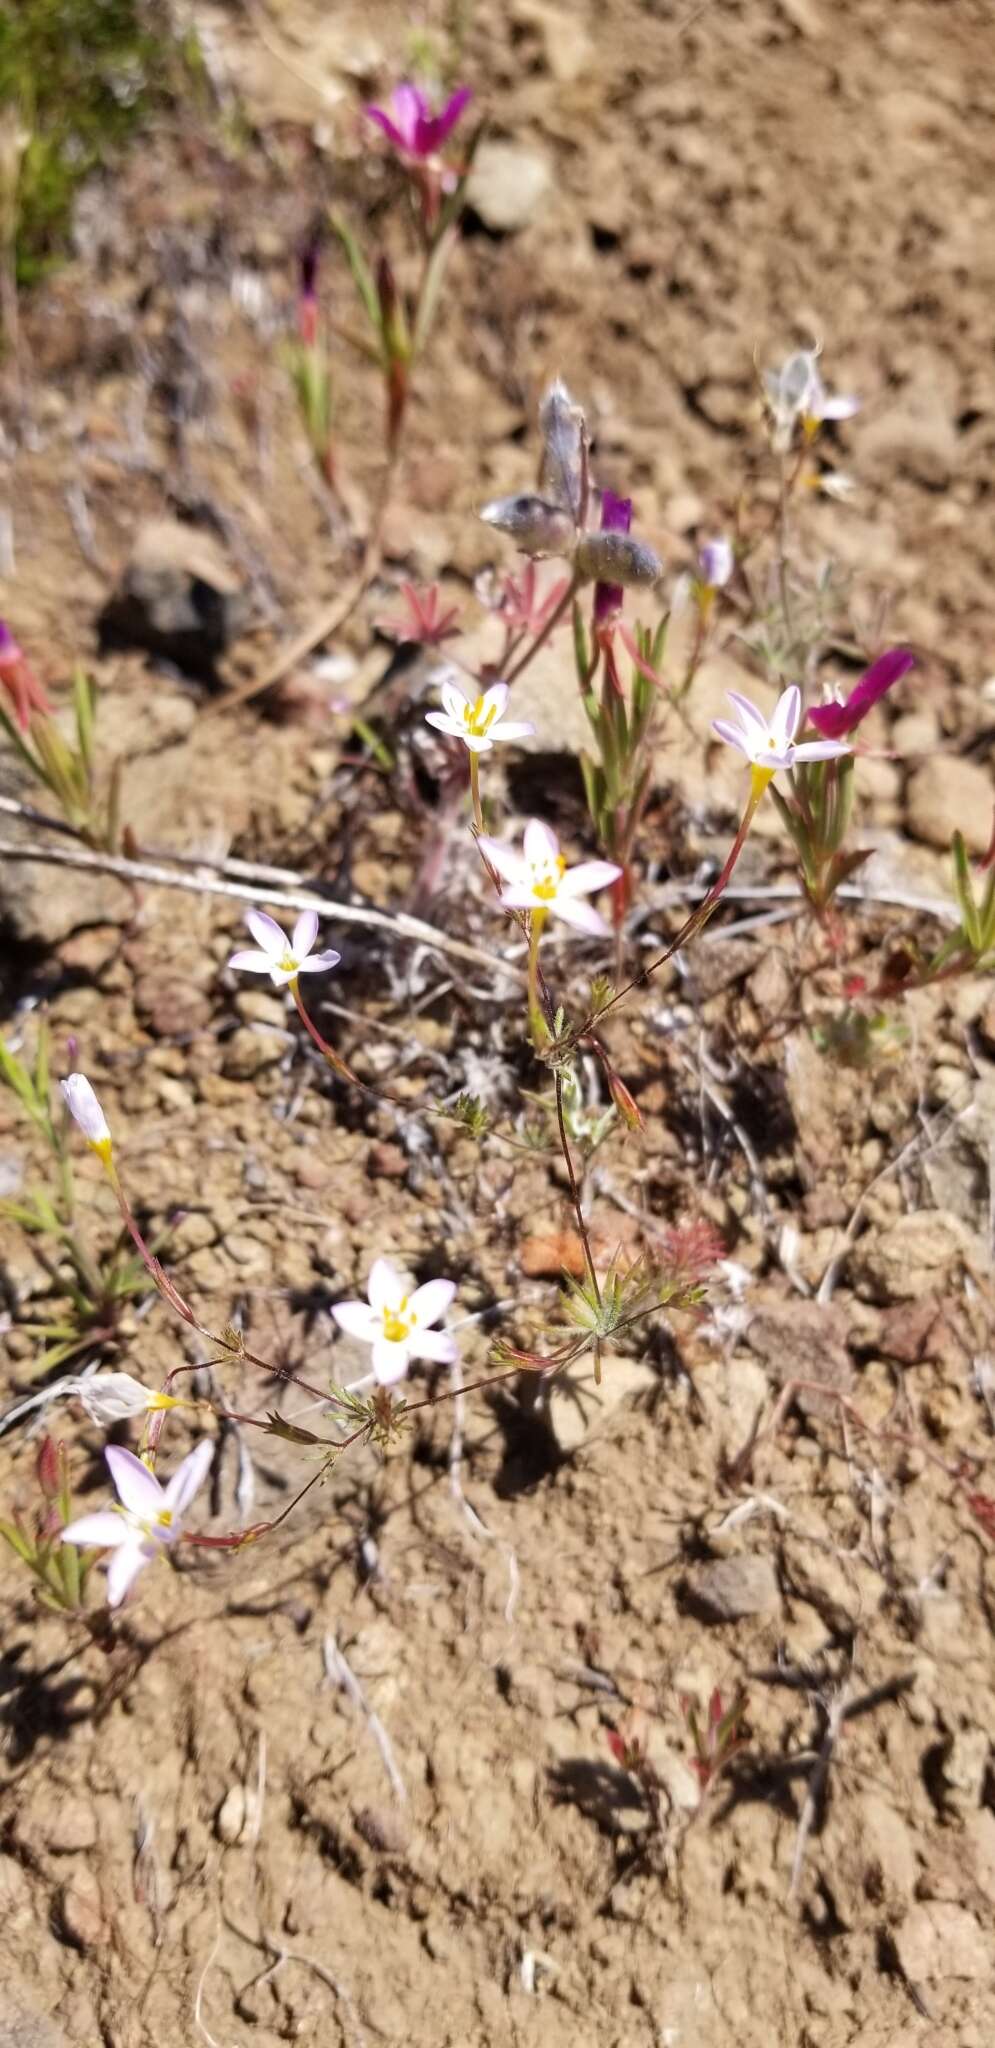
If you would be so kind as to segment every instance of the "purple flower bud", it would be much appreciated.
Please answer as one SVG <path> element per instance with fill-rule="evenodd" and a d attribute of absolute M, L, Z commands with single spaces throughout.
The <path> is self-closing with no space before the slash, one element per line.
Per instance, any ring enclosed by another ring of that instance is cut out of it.
<path fill-rule="evenodd" d="M 893 649 L 880 656 L 859 680 L 847 699 L 810 709 L 808 719 L 825 738 L 836 739 L 848 736 L 891 687 L 915 665 L 914 656 L 906 650 Z"/>
<path fill-rule="evenodd" d="M 575 538 L 575 527 L 570 515 L 557 504 L 551 503 L 535 493 L 521 493 L 493 501 L 484 506 L 479 515 L 482 520 L 510 536 L 521 552 L 530 555 L 569 555 L 573 549 Z"/>
<path fill-rule="evenodd" d="M 632 500 L 618 497 L 608 489 L 602 493 L 601 508 L 601 533 L 628 534 L 631 526 Z M 624 589 L 621 583 L 600 582 L 596 584 L 594 598 L 594 619 L 596 624 L 600 624 L 621 610 L 624 598 Z"/>

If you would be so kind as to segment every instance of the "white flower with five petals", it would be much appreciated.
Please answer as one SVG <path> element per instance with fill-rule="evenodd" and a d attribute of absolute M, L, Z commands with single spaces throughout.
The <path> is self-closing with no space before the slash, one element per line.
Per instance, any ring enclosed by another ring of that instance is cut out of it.
<path fill-rule="evenodd" d="M 489 863 L 506 883 L 499 900 L 508 908 L 546 911 L 579 930 L 604 937 L 610 929 L 593 906 L 580 900 L 608 886 L 623 872 L 618 865 L 602 861 L 590 861 L 568 868 L 554 831 L 537 819 L 526 825 L 522 853 L 485 836 L 477 842 Z"/>
<path fill-rule="evenodd" d="M 264 912 L 251 910 L 246 913 L 246 923 L 259 948 L 238 951 L 229 957 L 228 966 L 237 970 L 268 974 L 275 986 L 284 986 L 295 980 L 299 974 L 324 971 L 338 965 L 341 955 L 333 949 L 314 954 L 313 949 L 319 922 L 317 913 L 309 910 L 299 916 L 289 939 L 276 921 Z"/>
<path fill-rule="evenodd" d="M 211 1465 L 215 1446 L 205 1438 L 184 1459 L 164 1487 L 144 1463 L 128 1450 L 110 1445 L 104 1452 L 120 1505 L 82 1516 L 63 1528 L 61 1542 L 112 1550 L 107 1572 L 107 1599 L 111 1608 L 120 1605 L 139 1572 L 165 1549 L 177 1542 L 184 1518 Z"/>
<path fill-rule="evenodd" d="M 372 1371 L 379 1384 L 390 1385 L 404 1377 L 412 1358 L 425 1358 L 441 1364 L 454 1364 L 459 1352 L 453 1337 L 430 1327 L 444 1315 L 456 1294 L 455 1283 L 444 1279 L 432 1280 L 411 1291 L 400 1272 L 383 1256 L 375 1261 L 369 1275 L 367 1300 L 348 1300 L 332 1306 L 331 1315 L 346 1334 L 372 1347 Z"/>
<path fill-rule="evenodd" d="M 471 700 L 447 677 L 438 681 L 444 710 L 429 712 L 425 721 L 440 731 L 463 742 L 470 752 L 480 754 L 491 750 L 496 742 L 514 741 L 531 735 L 534 731 L 532 723 L 506 720 L 502 717 L 510 695 L 508 684 L 497 682 Z"/>
<path fill-rule="evenodd" d="M 795 736 L 800 721 L 802 706 L 801 692 L 797 685 L 791 685 L 781 694 L 769 721 L 751 701 L 736 692 L 726 692 L 739 720 L 738 726 L 722 720 L 713 721 L 712 729 L 720 739 L 738 749 L 754 768 L 770 776 L 778 770 L 789 769 L 800 763 L 834 758 L 852 752 L 850 745 L 844 741 L 819 739 L 796 743 Z"/>

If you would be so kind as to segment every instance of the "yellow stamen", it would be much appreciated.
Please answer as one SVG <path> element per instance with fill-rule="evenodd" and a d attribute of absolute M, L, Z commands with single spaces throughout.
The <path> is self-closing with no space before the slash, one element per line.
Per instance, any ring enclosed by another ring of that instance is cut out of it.
<path fill-rule="evenodd" d="M 555 862 L 555 870 L 549 865 L 541 869 L 533 870 L 532 885 L 534 895 L 541 903 L 548 903 L 556 897 L 566 866 L 565 857 L 558 855 Z"/>
<path fill-rule="evenodd" d="M 470 708 L 466 717 L 466 729 L 469 735 L 476 738 L 484 738 L 496 716 L 498 707 L 493 703 L 485 709 L 485 696 L 481 693 Z"/>
<path fill-rule="evenodd" d="M 404 1342 L 409 1336 L 414 1326 L 412 1320 L 404 1315 L 408 1299 L 405 1295 L 395 1309 L 385 1308 L 383 1312 L 383 1332 L 386 1339 L 391 1342 Z"/>

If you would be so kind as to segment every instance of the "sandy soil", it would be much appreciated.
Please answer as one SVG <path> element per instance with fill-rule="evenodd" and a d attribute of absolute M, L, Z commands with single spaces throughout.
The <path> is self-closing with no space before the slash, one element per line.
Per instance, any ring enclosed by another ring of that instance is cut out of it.
<path fill-rule="evenodd" d="M 0 2048 L 277 2048 L 278 2043 L 570 2048 L 981 2048 L 995 2022 L 995 1560 L 949 1471 L 970 1455 L 992 1485 L 991 1133 L 995 1126 L 995 1021 L 990 988 L 951 988 L 911 1001 L 889 1054 L 868 1071 L 827 1062 L 812 1039 L 838 1003 L 840 972 L 800 920 L 710 938 L 635 1000 L 611 1033 L 614 1056 L 648 1117 L 639 1138 L 609 1137 L 587 1180 L 595 1238 L 639 1247 L 671 1220 L 704 1215 L 728 1250 L 701 1323 L 682 1322 L 546 1403 L 529 1380 L 425 1411 L 398 1450 L 351 1456 L 271 1539 L 232 1558 L 198 1552 L 149 1578 L 109 1656 L 39 1611 L 6 1552 L 0 1695 Z M 375 630 L 401 578 L 440 578 L 473 625 L 472 577 L 499 557 L 472 507 L 527 477 L 537 392 L 559 371 L 591 407 L 601 480 L 633 489 L 640 526 L 677 569 L 759 467 L 754 365 L 820 336 L 831 381 L 867 402 L 832 448 L 862 487 L 852 507 L 812 500 L 798 546 L 843 565 L 857 634 L 912 642 L 921 668 L 878 736 L 900 757 L 868 764 L 860 817 L 877 892 L 943 893 L 942 846 L 991 771 L 992 176 L 994 91 L 987 5 L 788 0 L 691 8 L 658 0 L 468 6 L 461 63 L 494 129 L 549 167 L 547 196 L 518 231 L 497 235 L 472 220 L 414 416 L 377 587 L 316 669 L 304 665 L 276 700 L 221 708 L 354 574 L 354 548 L 314 484 L 275 347 L 293 297 L 292 250 L 328 200 L 372 225 L 387 219 L 392 171 L 363 150 L 356 110 L 404 56 L 401 8 L 198 8 L 214 72 L 242 96 L 219 134 L 195 111 L 154 135 L 81 211 L 78 255 L 25 310 L 25 387 L 3 460 L 17 547 L 2 606 L 54 685 L 82 653 L 101 681 L 104 744 L 125 761 L 125 808 L 142 843 L 297 868 L 352 904 L 414 909 L 491 955 L 504 944 L 423 732 L 420 678 Z M 239 1315 L 255 1349 L 323 1384 L 356 1365 L 326 1311 L 387 1247 L 418 1273 L 459 1276 L 468 1381 L 484 1369 L 492 1331 L 533 1341 L 549 1314 L 567 1199 L 549 1159 L 403 1118 L 331 1084 L 280 999 L 224 974 L 240 904 L 16 862 L 1 869 L 5 1033 L 32 1039 L 32 1004 L 46 1003 L 62 1068 L 71 1035 L 108 1108 L 132 1197 L 207 1322 Z M 346 1053 L 401 1094 L 483 1088 L 496 1118 L 536 1084 L 509 975 L 331 920 L 345 963 L 322 1020 Z M 96 654 L 96 620 L 142 520 L 178 512 L 214 538 L 247 593 L 248 619 L 212 693 L 127 652 Z M 733 795 L 697 742 L 664 750 L 645 848 L 663 884 L 727 841 Z M 584 835 L 563 655 L 534 684 L 539 748 L 508 771 L 511 812 L 540 808 L 575 845 Z M 209 1510 L 219 1531 L 278 1512 L 302 1473 L 299 1452 L 223 1429 Z M 7 1406 L 32 1387 L 36 1345 L 20 1326 L 53 1306 L 50 1278 L 14 1226 L 0 1222 Z M 746 1690 L 746 1745 L 703 1805 L 680 1699 Z M 377 490 L 379 398 L 364 369 L 340 388 L 346 492 L 358 513 Z M 159 1303 L 124 1324 L 119 1360 L 151 1381 L 196 1352 Z M 643 1707 L 661 1787 L 659 1828 L 606 1736 Z M 793 1377 L 824 1382 L 740 1471 L 731 1461 Z M 35 1447 L 22 1427 L 0 1439 L 0 1505 L 28 1504 Z M 390 717 L 398 767 L 385 779 L 348 738 L 351 708 Z M 280 1381 L 214 1369 L 234 1407 L 298 1409 Z M 42 1163 L 0 1098 L 0 1163 L 12 1188 Z M 899 910 L 875 906 L 847 928 L 850 966 L 872 956 Z M 101 1490 L 99 1433 L 64 1411 L 89 1496 Z M 556 973 L 576 1001 L 599 960 L 560 949 Z M 785 879 L 784 850 L 768 836 L 751 856 L 753 881 Z M 95 1235 L 113 1236 L 110 1200 L 83 1164 Z M 836 1392 L 911 1444 L 844 1425 Z M 651 930 L 673 916 L 650 887 Z"/>

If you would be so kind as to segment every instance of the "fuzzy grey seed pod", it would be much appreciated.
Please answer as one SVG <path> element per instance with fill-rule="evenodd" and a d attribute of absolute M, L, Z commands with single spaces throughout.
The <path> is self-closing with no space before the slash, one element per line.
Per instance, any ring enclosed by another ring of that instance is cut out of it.
<path fill-rule="evenodd" d="M 574 521 L 564 509 L 534 493 L 520 493 L 493 501 L 483 507 L 479 515 L 484 522 L 509 535 L 521 552 L 531 556 L 567 556 L 572 554 L 576 539 Z"/>
<path fill-rule="evenodd" d="M 662 563 L 655 553 L 644 543 L 622 532 L 601 531 L 584 534 L 578 545 L 575 559 L 577 570 L 584 579 L 629 587 L 645 587 L 653 585 L 662 574 Z"/>
<path fill-rule="evenodd" d="M 544 395 L 539 408 L 539 423 L 543 444 L 539 481 L 540 491 L 570 514 L 576 527 L 580 525 L 583 469 L 583 454 L 586 426 L 583 410 L 575 402 L 563 381 L 558 378 Z"/>

